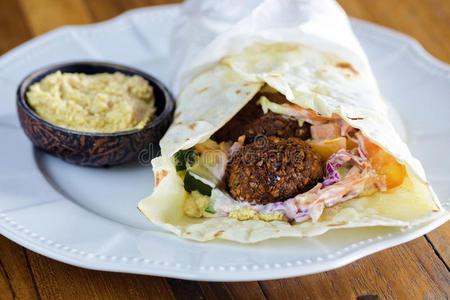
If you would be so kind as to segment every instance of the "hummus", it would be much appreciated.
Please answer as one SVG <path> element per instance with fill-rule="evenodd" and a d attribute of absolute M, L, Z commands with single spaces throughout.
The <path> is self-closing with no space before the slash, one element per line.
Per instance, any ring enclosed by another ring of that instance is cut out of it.
<path fill-rule="evenodd" d="M 155 112 L 153 89 L 145 79 L 136 75 L 130 76 L 117 72 L 113 74 L 106 73 L 90 75 L 79 73 L 63 73 L 59 72 L 48 75 L 41 81 L 32 85 L 26 94 L 28 103 L 37 114 L 45 120 L 58 126 L 78 131 L 88 132 L 107 133 L 117 132 L 143 128 L 153 117 Z"/>
<path fill-rule="evenodd" d="M 215 215 L 205 211 L 211 199 L 207 196 L 202 195 L 198 191 L 194 191 L 191 193 L 186 193 L 185 200 L 183 206 L 184 213 L 188 216 L 193 217 L 199 218 L 205 216 L 210 217 Z M 251 220 L 262 220 L 267 222 L 274 221 L 286 221 L 285 217 L 281 212 L 267 213 L 260 213 L 248 207 L 240 208 L 229 213 L 228 217 L 236 219 L 240 221 Z"/>
<path fill-rule="evenodd" d="M 183 207 L 184 211 L 187 216 L 195 217 L 199 218 L 205 215 L 205 210 L 207 207 L 210 200 L 210 198 L 201 194 L 197 191 L 193 191 L 191 194 L 187 194 Z"/>

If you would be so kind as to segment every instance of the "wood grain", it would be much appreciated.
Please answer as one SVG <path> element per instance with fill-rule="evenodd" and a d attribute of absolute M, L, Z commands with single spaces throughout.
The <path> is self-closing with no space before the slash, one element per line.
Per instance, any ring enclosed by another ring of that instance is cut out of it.
<path fill-rule="evenodd" d="M 156 277 L 103 272 L 88 270 L 79 268 L 58 262 L 27 250 L 31 268 L 36 280 L 36 284 L 42 299 L 125 299 L 129 298 L 136 299 L 143 299 L 147 298 L 156 299 L 174 299 L 174 295 L 170 287 L 165 279 Z"/>
<path fill-rule="evenodd" d="M 29 28 L 24 21 L 25 17 L 22 11 L 21 7 L 18 2 L 14 1 L 4 1 L 0 1 L 0 55 L 31 38 L 32 36 Z"/>
<path fill-rule="evenodd" d="M 103 21 L 114 17 L 118 15 L 127 9 L 129 9 L 120 5 L 118 1 L 104 0 L 96 0 L 94 1 L 85 1 L 86 5 L 89 10 L 90 15 L 93 21 L 96 22 Z M 134 7 L 129 7 L 132 8 Z"/>
<path fill-rule="evenodd" d="M 375 1 L 371 0 L 337 0 L 349 15 L 359 18 L 391 28 L 407 34 L 418 40 L 425 48 L 429 52 L 433 55 L 446 62 L 450 62 L 450 1 L 430 0 L 404 0 L 400 1 L 380 0 Z"/>
<path fill-rule="evenodd" d="M 40 1 L 32 0 L 19 0 L 32 33 L 36 36 L 58 27 L 65 25 L 87 24 L 92 22 L 90 14 L 85 1 L 83 0 L 38 0 Z"/>
<path fill-rule="evenodd" d="M 34 278 L 30 270 L 26 252 L 24 248 L 12 242 L 0 235 L 0 299 L 32 299 L 37 297 L 37 291 L 35 288 Z"/>
<path fill-rule="evenodd" d="M 440 258 L 446 265 L 448 270 L 450 271 L 449 264 L 450 266 L 450 223 L 447 223 L 438 228 L 426 235 L 427 239 L 433 247 L 437 254 Z"/>
<path fill-rule="evenodd" d="M 427 235 L 405 244 L 379 252 L 337 270 L 290 279 L 255 282 L 221 283 L 199 282 L 148 276 L 102 272 L 83 269 L 61 263 L 27 250 L 0 236 L 0 299 L 196 299 L 391 299 L 450 299 L 449 247 L 450 225 L 446 224 Z M 150 5 L 171 3 L 180 1 L 148 0 L 0 0 L 0 55 L 30 38 L 62 25 L 82 24 L 109 19 L 129 9 Z M 446 62 L 450 62 L 450 0 L 405 0 L 401 1 L 381 0 L 338 0 L 349 15 L 383 25 L 413 36 L 433 55 Z"/>
<path fill-rule="evenodd" d="M 260 286 L 257 282 L 244 282 L 222 283 L 216 283 L 200 282 L 200 285 L 207 299 L 261 299 L 265 298 L 265 294 Z"/>
<path fill-rule="evenodd" d="M 448 273 L 444 264 L 440 261 L 435 259 L 433 250 L 423 237 L 406 244 L 386 250 L 339 269 L 319 274 L 278 281 L 267 281 L 261 283 L 265 293 L 270 299 L 278 296 L 282 299 L 303 293 L 305 298 L 314 299 L 324 298 L 329 299 L 354 299 L 358 297 L 369 295 L 377 295 L 382 299 L 443 299 L 450 294 Z"/>

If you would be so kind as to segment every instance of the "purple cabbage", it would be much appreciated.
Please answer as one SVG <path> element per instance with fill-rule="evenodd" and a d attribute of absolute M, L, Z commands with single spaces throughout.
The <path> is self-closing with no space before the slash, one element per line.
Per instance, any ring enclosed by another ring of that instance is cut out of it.
<path fill-rule="evenodd" d="M 324 188 L 340 181 L 341 181 L 341 178 L 338 172 L 338 169 L 349 159 L 346 159 L 342 157 L 343 152 L 342 154 L 340 151 L 336 154 L 333 154 L 328 160 L 326 164 L 326 175 L 322 184 L 323 188 Z"/>

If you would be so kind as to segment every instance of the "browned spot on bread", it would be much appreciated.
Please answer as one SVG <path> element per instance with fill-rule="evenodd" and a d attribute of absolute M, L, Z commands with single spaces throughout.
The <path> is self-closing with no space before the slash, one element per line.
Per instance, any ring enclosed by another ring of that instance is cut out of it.
<path fill-rule="evenodd" d="M 433 209 L 432 212 L 439 212 L 441 210 L 437 209 Z"/>
<path fill-rule="evenodd" d="M 353 74 L 357 75 L 359 74 L 357 70 L 355 69 L 354 68 L 350 63 L 346 62 L 341 62 L 336 64 L 336 67 L 347 69 L 349 69 Z"/>
<path fill-rule="evenodd" d="M 333 224 L 329 224 L 326 226 L 330 227 L 341 226 L 348 224 L 347 223 L 346 221 L 342 221 L 344 222 Z"/>
<path fill-rule="evenodd" d="M 188 127 L 192 130 L 194 130 L 197 125 L 197 123 L 195 122 L 188 125 Z"/>
<path fill-rule="evenodd" d="M 251 84 L 249 83 L 244 83 L 243 86 L 247 86 Z"/>
<path fill-rule="evenodd" d="M 180 112 L 176 113 L 176 114 L 174 118 L 175 119 L 179 118 L 181 114 L 181 112 Z"/>
<path fill-rule="evenodd" d="M 229 56 L 224 56 L 221 60 L 220 58 L 220 62 L 225 64 L 228 63 L 228 62 L 230 58 Z"/>
<path fill-rule="evenodd" d="M 364 118 L 360 117 L 349 117 L 347 116 L 348 119 L 355 120 L 364 120 Z"/>
<path fill-rule="evenodd" d="M 214 233 L 214 237 L 219 237 L 221 235 L 223 235 L 221 234 L 225 231 L 222 230 L 220 231 L 215 234 Z"/>
<path fill-rule="evenodd" d="M 208 87 L 206 87 L 198 91 L 198 94 L 200 94 L 204 92 L 210 88 Z"/>
<path fill-rule="evenodd" d="M 192 233 L 190 232 L 186 232 L 186 235 L 190 235 Z"/>
<path fill-rule="evenodd" d="M 185 141 L 190 141 L 190 138 L 186 138 Z"/>
<path fill-rule="evenodd" d="M 158 187 L 158 186 L 164 178 L 166 175 L 167 177 L 168 171 L 166 170 L 159 170 L 161 171 L 157 171 L 155 177 L 155 186 Z"/>
<path fill-rule="evenodd" d="M 274 231 L 277 233 L 278 233 L 281 231 L 279 230 Z"/>
<path fill-rule="evenodd" d="M 241 90 L 237 90 L 236 93 L 237 94 L 241 93 Z"/>
<path fill-rule="evenodd" d="M 175 123 L 177 125 L 182 125 L 185 123 L 182 121 Z"/>

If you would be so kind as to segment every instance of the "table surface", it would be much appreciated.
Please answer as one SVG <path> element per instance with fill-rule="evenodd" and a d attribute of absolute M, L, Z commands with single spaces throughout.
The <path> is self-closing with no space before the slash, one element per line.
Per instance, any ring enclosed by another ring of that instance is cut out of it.
<path fill-rule="evenodd" d="M 0 235 L 0 299 L 66 299 L 79 298 L 84 299 L 169 298 L 208 299 L 251 298 L 288 299 L 292 298 L 321 299 L 337 298 L 342 299 L 439 299 L 450 298 L 449 246 L 450 224 L 448 223 L 430 233 L 410 242 L 369 256 L 339 269 L 313 275 L 281 280 L 253 282 L 220 283 L 198 282 L 157 277 L 104 272 L 87 270 L 61 263 L 32 252 L 12 242 Z M 0 55 L 31 38 L 57 27 L 70 24 L 86 24 L 111 18 L 129 9 L 152 5 L 172 3 L 180 1 L 150 0 L 0 0 Z M 445 62 L 450 63 L 450 1 L 446 0 L 338 0 L 349 15 L 401 31 L 417 39 L 432 55 Z"/>

